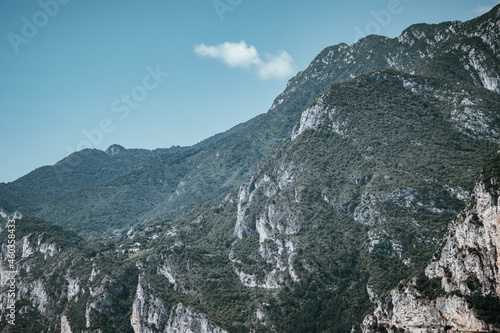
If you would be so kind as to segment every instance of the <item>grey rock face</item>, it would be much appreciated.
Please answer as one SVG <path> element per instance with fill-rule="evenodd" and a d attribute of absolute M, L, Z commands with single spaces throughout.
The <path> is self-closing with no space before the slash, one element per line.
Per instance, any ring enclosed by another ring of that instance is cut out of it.
<path fill-rule="evenodd" d="M 181 303 L 171 306 L 166 305 L 163 301 L 154 295 L 154 291 L 147 282 L 143 274 L 139 276 L 135 299 L 132 308 L 132 313 L 130 321 L 135 333 L 227 333 L 225 331 L 209 321 L 205 315 L 192 310 Z"/>
<path fill-rule="evenodd" d="M 474 295 L 487 296 L 500 296 L 500 252 L 499 197 L 486 189 L 486 185 L 481 180 L 475 188 L 469 205 L 450 226 L 444 245 L 425 269 L 426 279 L 438 279 L 443 295 L 433 299 L 424 298 L 416 286 L 417 282 L 415 277 L 402 288 L 394 289 L 386 297 L 379 301 L 373 313 L 365 317 L 363 324 L 363 332 L 376 332 L 375 327 L 385 327 L 392 332 L 393 328 L 409 332 L 445 332 L 445 326 L 459 332 L 483 332 L 499 330 L 500 327 L 480 319 L 475 311 L 467 301 L 465 297 Z"/>

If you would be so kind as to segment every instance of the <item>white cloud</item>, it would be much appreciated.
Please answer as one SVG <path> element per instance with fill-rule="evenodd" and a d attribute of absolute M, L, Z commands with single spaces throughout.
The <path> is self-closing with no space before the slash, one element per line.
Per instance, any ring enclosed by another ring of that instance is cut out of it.
<path fill-rule="evenodd" d="M 286 52 L 283 50 L 279 56 L 274 56 L 266 53 L 267 62 L 261 61 L 257 69 L 258 71 L 258 76 L 263 79 L 278 78 L 286 78 L 290 76 L 294 72 L 293 67 L 293 58 Z"/>
<path fill-rule="evenodd" d="M 256 74 L 260 79 L 285 79 L 294 74 L 295 70 L 293 64 L 293 58 L 287 52 L 283 51 L 277 56 L 266 54 L 264 61 L 261 57 L 254 46 L 246 44 L 244 40 L 238 43 L 225 42 L 225 43 L 213 46 L 208 46 L 204 44 L 197 45 L 194 49 L 195 53 L 199 55 L 221 60 L 227 65 L 231 67 L 244 69 Z"/>
<path fill-rule="evenodd" d="M 231 67 L 240 67 L 245 68 L 258 63 L 260 60 L 257 50 L 253 46 L 249 46 L 243 41 L 239 43 L 231 43 L 227 42 L 214 46 L 206 46 L 204 43 L 195 47 L 195 52 L 201 56 L 207 56 L 212 58 L 221 59 L 228 65 Z"/>
<path fill-rule="evenodd" d="M 473 11 L 474 14 L 480 15 L 484 14 L 488 12 L 495 6 L 498 4 L 500 4 L 500 0 L 496 0 L 492 2 L 494 3 L 490 5 L 477 5 Z"/>

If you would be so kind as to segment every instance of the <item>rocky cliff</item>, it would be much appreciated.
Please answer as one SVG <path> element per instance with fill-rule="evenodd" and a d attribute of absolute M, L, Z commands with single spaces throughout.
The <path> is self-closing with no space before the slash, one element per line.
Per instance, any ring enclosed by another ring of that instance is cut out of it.
<path fill-rule="evenodd" d="M 316 242 L 314 238 L 303 241 L 304 235 L 322 230 L 340 220 L 348 219 L 350 225 L 357 225 L 366 229 L 367 251 L 397 258 L 408 268 L 415 268 L 423 252 L 439 244 L 445 223 L 462 207 L 471 190 L 475 178 L 473 170 L 479 173 L 482 164 L 480 160 L 459 162 L 469 148 L 480 154 L 478 147 L 490 147 L 484 158 L 493 152 L 500 142 L 500 129 L 494 125 L 499 101 L 497 95 L 478 89 L 477 94 L 487 93 L 484 99 L 458 88 L 458 82 L 411 75 L 390 70 L 360 76 L 348 83 L 333 86 L 304 111 L 288 140 L 260 166 L 254 174 L 240 189 L 236 198 L 237 212 L 234 235 L 242 240 L 258 234 L 256 251 L 267 267 L 265 276 L 259 279 L 239 262 L 238 245 L 231 254 L 231 259 L 243 284 L 254 287 L 277 288 L 288 277 L 297 282 L 301 280 L 293 263 L 305 254 L 296 256 L 297 250 Z M 382 291 L 380 281 L 369 282 L 372 292 Z M 480 100 L 496 101 L 496 107 L 490 108 Z M 406 231 L 416 232 L 417 237 L 411 237 L 401 230 L 403 224 Z M 337 231 L 344 231 L 345 225 L 338 225 Z M 448 145 L 451 139 L 456 145 Z M 419 132 L 425 128 L 426 134 Z"/>
<path fill-rule="evenodd" d="M 457 332 L 483 332 L 500 331 L 500 233 L 499 198 L 500 154 L 487 162 L 481 178 L 474 190 L 468 205 L 449 226 L 449 230 L 442 247 L 435 255 L 422 273 L 408 280 L 376 302 L 376 307 L 373 313 L 365 317 L 363 324 L 363 332 L 380 332 L 386 330 L 390 332 L 444 332 L 449 330 Z"/>
<path fill-rule="evenodd" d="M 132 312 L 130 321 L 135 333 L 154 333 L 158 332 L 172 333 L 176 332 L 195 333 L 227 333 L 225 331 L 207 319 L 206 315 L 199 313 L 180 303 L 170 307 L 165 304 L 162 300 L 154 295 L 155 292 L 147 282 L 144 275 L 140 275 L 138 279 L 138 284 L 134 301 L 132 307 Z"/>
<path fill-rule="evenodd" d="M 17 213 L 15 233 L 17 240 L 15 244 L 15 256 L 11 267 L 7 227 L 0 235 L 1 248 L 0 257 L 0 303 L 8 305 L 11 298 L 15 305 L 15 318 L 10 324 L 10 310 L 3 305 L 0 309 L 0 332 L 49 332 L 58 331 L 67 333 L 85 332 L 151 332 L 223 333 L 226 332 L 206 318 L 207 316 L 180 302 L 169 302 L 160 291 L 163 281 L 182 293 L 184 285 L 183 279 L 177 276 L 176 268 L 165 258 L 146 267 L 154 267 L 153 276 L 157 278 L 156 288 L 146 281 L 145 264 L 127 260 L 128 256 L 121 256 L 121 251 L 108 248 L 89 248 L 76 235 L 50 223 L 35 218 L 25 217 L 21 219 L 21 215 Z M 156 261 L 157 254 L 147 257 L 152 261 Z M 2 217 L 10 218 L 2 209 Z"/>

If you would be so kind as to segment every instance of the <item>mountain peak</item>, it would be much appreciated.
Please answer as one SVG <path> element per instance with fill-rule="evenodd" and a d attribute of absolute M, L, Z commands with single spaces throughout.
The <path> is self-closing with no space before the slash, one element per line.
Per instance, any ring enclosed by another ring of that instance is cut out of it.
<path fill-rule="evenodd" d="M 123 146 L 116 144 L 114 144 L 110 146 L 105 150 L 105 153 L 112 156 L 121 153 L 121 152 L 126 150 Z"/>

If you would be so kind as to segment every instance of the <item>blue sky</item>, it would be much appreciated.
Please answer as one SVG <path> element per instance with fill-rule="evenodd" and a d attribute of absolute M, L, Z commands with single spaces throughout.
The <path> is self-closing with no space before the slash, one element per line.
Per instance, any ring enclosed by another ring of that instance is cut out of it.
<path fill-rule="evenodd" d="M 314 0 L 181 0 L 1 0 L 0 5 L 0 150 L 2 158 L 0 165 L 0 182 L 12 181 L 38 167 L 55 163 L 73 151 L 88 147 L 104 149 L 115 142 L 127 148 L 154 148 L 193 144 L 267 111 L 275 98 L 285 87 L 287 80 L 300 70 L 304 69 L 323 48 L 342 42 L 350 44 L 364 34 L 373 33 L 395 37 L 412 23 L 435 23 L 451 20 L 467 20 L 479 15 L 499 1 L 489 0 L 371 0 L 349 1 Z"/>

